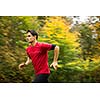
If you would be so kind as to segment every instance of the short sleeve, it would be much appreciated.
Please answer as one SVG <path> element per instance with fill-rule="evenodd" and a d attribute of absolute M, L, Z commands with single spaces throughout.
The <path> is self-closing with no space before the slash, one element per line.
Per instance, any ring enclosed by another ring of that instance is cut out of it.
<path fill-rule="evenodd" d="M 42 43 L 41 48 L 43 49 L 41 50 L 47 51 L 51 50 L 52 46 L 52 44 L 46 43 Z"/>

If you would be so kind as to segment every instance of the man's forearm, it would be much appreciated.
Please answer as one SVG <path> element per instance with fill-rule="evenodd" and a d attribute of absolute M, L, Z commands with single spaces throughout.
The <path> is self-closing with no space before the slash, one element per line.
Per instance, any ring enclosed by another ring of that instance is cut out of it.
<path fill-rule="evenodd" d="M 54 60 L 52 61 L 57 62 L 59 53 L 59 46 L 56 46 L 54 50 Z"/>
<path fill-rule="evenodd" d="M 29 65 L 27 64 L 31 63 L 31 60 L 28 56 L 26 63 L 25 61 L 25 65 Z"/>

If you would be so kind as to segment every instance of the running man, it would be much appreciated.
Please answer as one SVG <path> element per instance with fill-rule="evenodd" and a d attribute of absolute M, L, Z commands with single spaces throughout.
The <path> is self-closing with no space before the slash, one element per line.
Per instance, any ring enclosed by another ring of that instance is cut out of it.
<path fill-rule="evenodd" d="M 46 43 L 39 42 L 37 41 L 38 39 L 38 33 L 36 31 L 32 30 L 28 30 L 27 33 L 27 41 L 28 41 L 30 45 L 29 46 L 26 50 L 28 57 L 27 56 L 27 61 L 25 63 L 21 63 L 19 66 L 19 69 L 21 69 L 25 66 L 29 64 L 31 61 L 34 67 L 35 76 L 36 76 L 33 82 L 34 83 L 48 83 L 48 78 L 50 74 L 50 71 L 48 63 L 48 51 L 50 50 L 54 50 L 54 58 L 52 64 L 51 63 L 50 67 L 54 67 L 55 70 L 57 70 L 58 63 L 57 62 L 58 57 L 59 53 L 59 47 L 55 45 Z"/>

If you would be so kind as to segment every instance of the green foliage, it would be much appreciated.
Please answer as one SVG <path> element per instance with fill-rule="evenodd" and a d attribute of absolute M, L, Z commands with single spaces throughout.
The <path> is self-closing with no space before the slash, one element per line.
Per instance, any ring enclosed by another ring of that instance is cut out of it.
<path fill-rule="evenodd" d="M 90 68 L 86 70 L 85 68 L 84 70 L 84 64 L 80 64 L 82 63 L 74 65 L 63 67 L 58 69 L 58 71 L 54 71 L 50 72 L 52 73 L 50 77 L 49 78 L 49 82 L 60 83 L 95 83 L 93 82 L 97 83 L 95 82 L 99 83 L 100 81 L 100 72 L 99 74 L 100 70 L 100 63 L 95 63 L 89 64 L 89 66 Z"/>
<path fill-rule="evenodd" d="M 79 26 L 79 33 L 80 33 L 78 42 L 80 43 L 80 47 L 82 52 L 82 56 L 84 60 L 89 59 L 91 61 L 95 54 L 96 54 L 95 50 L 96 51 L 94 47 L 98 44 L 97 43 L 95 39 L 93 37 L 92 28 L 91 30 L 87 24 L 83 24 Z"/>
<path fill-rule="evenodd" d="M 25 62 L 26 60 L 26 54 L 25 50 L 28 45 L 25 38 L 26 31 L 29 29 L 33 29 L 39 32 L 39 41 L 42 42 L 46 42 L 58 45 L 60 48 L 60 50 L 58 62 L 59 64 L 58 69 L 56 72 L 53 68 L 49 68 L 51 69 L 51 74 L 49 78 L 49 82 L 60 83 L 73 83 L 77 82 L 78 83 L 83 82 L 87 83 L 88 82 L 100 82 L 100 61 L 95 62 L 90 58 L 93 58 L 98 52 L 96 54 L 94 47 L 96 48 L 98 40 L 92 38 L 93 33 L 92 32 L 92 31 L 87 24 L 81 24 L 81 25 L 77 27 L 80 34 L 79 35 L 78 40 L 77 40 L 75 32 L 70 33 L 70 25 L 72 22 L 70 19 L 64 16 L 63 17 L 59 16 L 1 16 L 0 19 L 0 82 L 3 83 L 31 83 L 34 78 L 33 66 L 31 64 L 27 66 L 27 67 L 20 71 L 18 68 L 18 66 L 21 62 Z M 49 64 L 51 64 L 53 60 L 53 51 L 49 51 Z M 79 43 L 79 45 L 76 44 Z M 99 26 L 98 29 L 99 31 Z"/>

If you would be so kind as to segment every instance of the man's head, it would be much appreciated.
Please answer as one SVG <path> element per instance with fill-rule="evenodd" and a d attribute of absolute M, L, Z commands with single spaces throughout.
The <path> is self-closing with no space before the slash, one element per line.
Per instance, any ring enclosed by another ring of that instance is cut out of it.
<path fill-rule="evenodd" d="M 27 40 L 30 44 L 31 43 L 38 39 L 38 33 L 36 31 L 32 30 L 28 30 L 27 33 Z"/>

